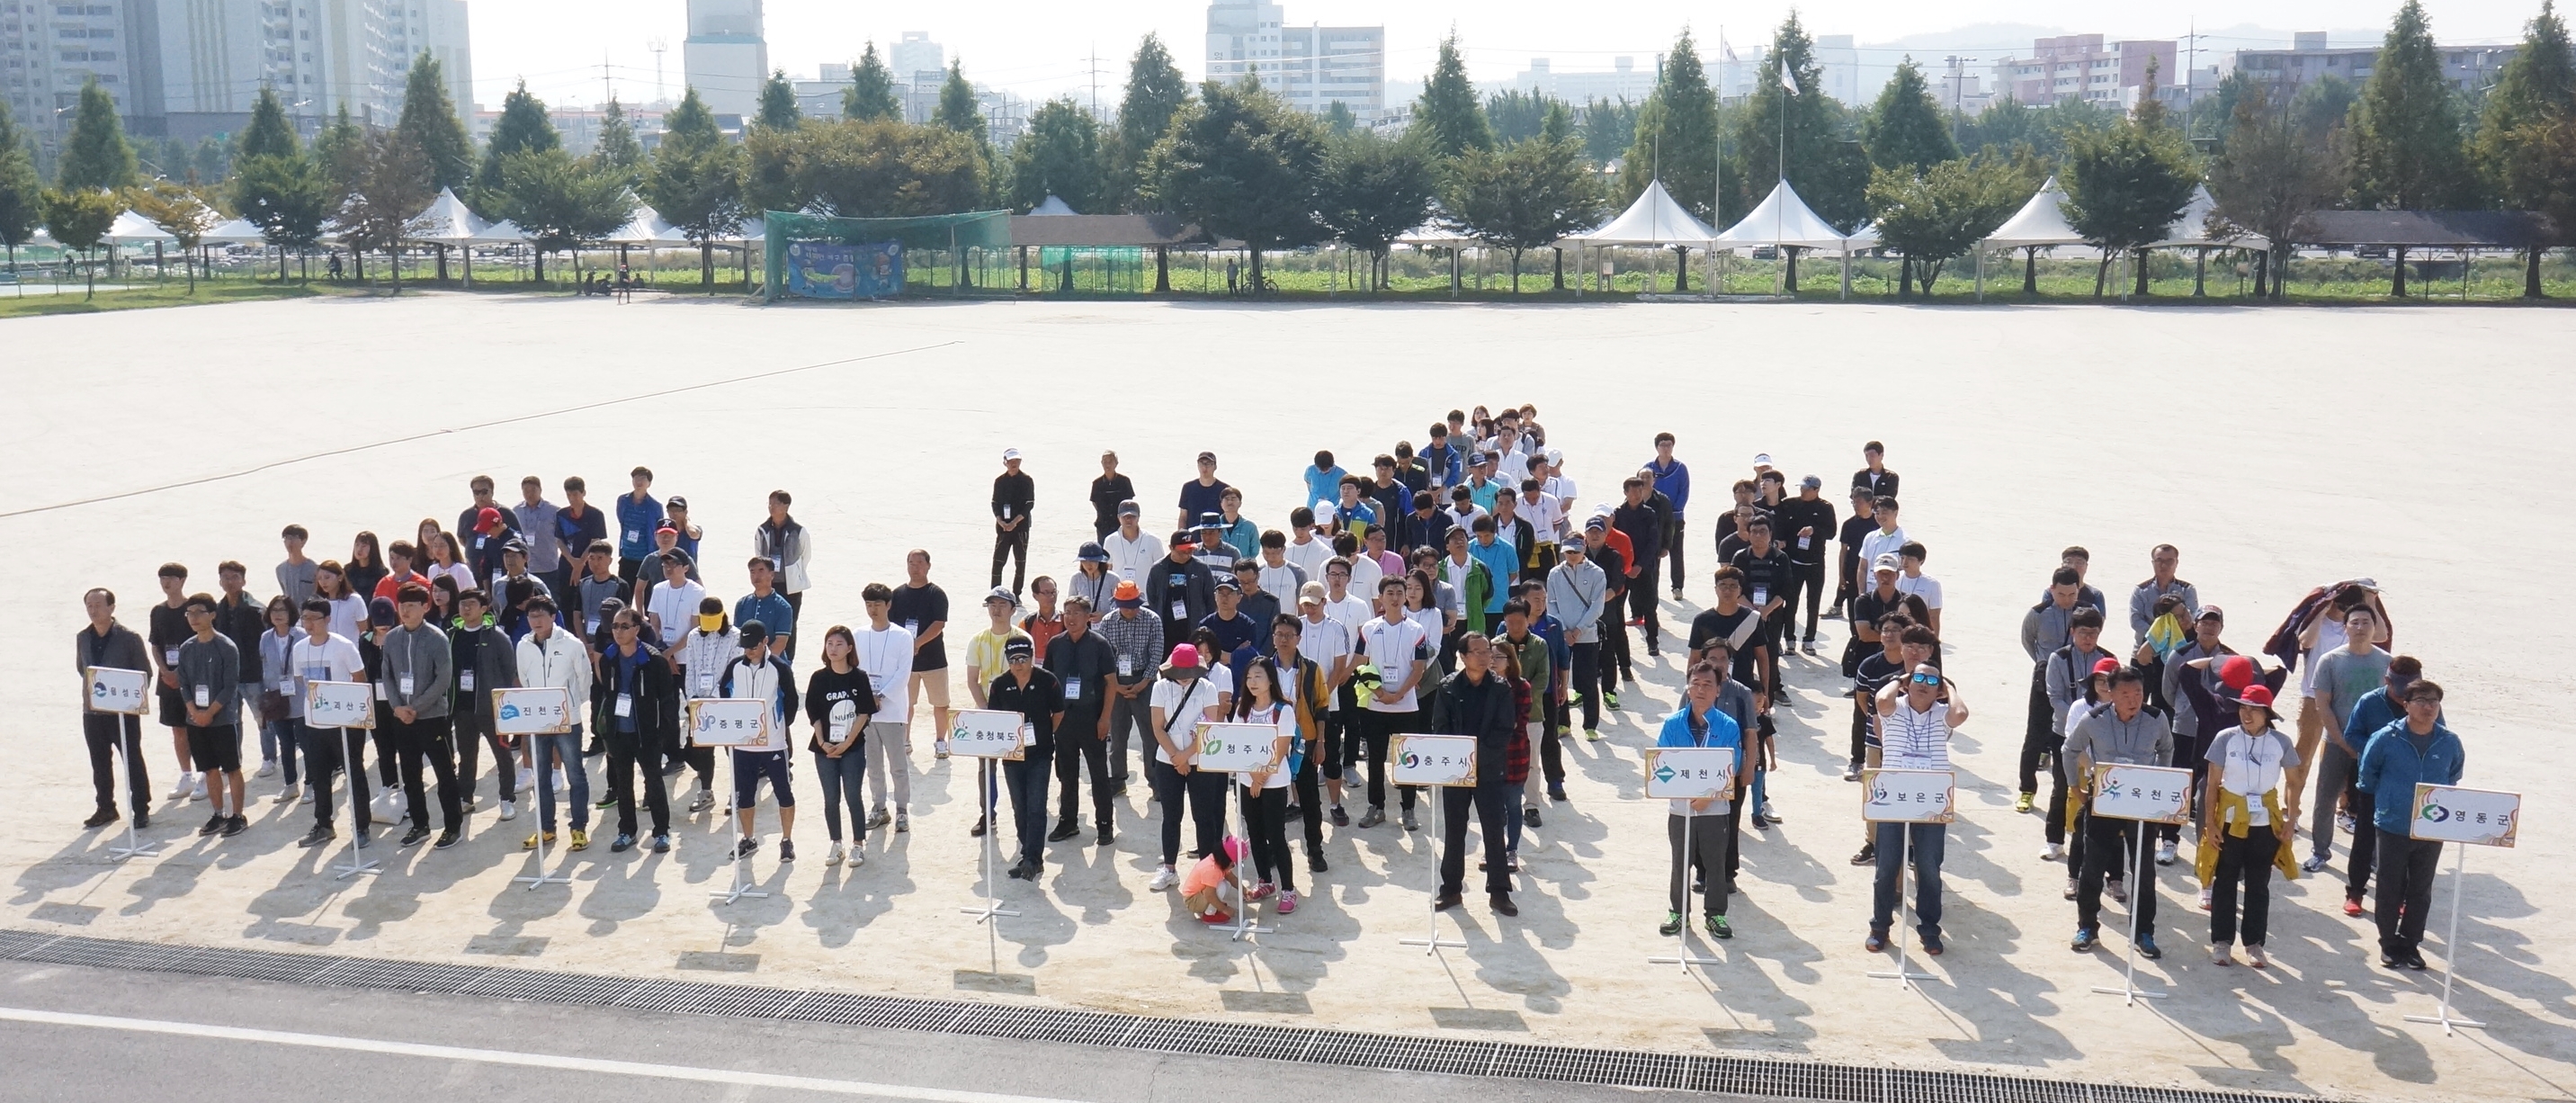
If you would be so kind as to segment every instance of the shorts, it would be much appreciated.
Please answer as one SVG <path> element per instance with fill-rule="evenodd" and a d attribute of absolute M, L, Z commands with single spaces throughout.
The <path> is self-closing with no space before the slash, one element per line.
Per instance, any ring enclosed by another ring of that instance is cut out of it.
<path fill-rule="evenodd" d="M 791 753 L 786 751 L 751 751 L 735 750 L 732 756 L 735 808 L 749 809 L 756 803 L 758 783 L 764 778 L 770 781 L 774 799 L 780 808 L 792 808 L 796 804 L 790 781 Z"/>
<path fill-rule="evenodd" d="M 238 772 L 241 768 L 241 737 L 238 725 L 219 724 L 209 727 L 185 727 L 193 769 L 200 772 Z"/>
<path fill-rule="evenodd" d="M 916 698 L 926 692 L 928 702 L 935 707 L 944 708 L 950 706 L 949 677 L 945 667 L 934 670 L 913 672 L 910 676 L 909 692 Z"/>
<path fill-rule="evenodd" d="M 161 726 L 186 729 L 189 725 L 185 703 L 181 695 L 175 690 L 164 687 L 157 690 L 157 719 Z"/>

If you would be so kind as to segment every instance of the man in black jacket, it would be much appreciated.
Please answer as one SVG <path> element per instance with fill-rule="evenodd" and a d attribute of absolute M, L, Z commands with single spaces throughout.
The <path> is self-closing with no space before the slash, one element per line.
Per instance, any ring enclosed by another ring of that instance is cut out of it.
<path fill-rule="evenodd" d="M 121 745 L 127 767 L 129 796 L 137 830 L 149 826 L 149 775 L 141 753 L 141 715 L 84 709 L 82 721 L 93 773 L 96 811 L 82 826 L 93 829 L 115 823 L 119 817 L 115 809 L 113 757 Z M 150 673 L 154 671 L 142 637 L 114 620 L 115 595 L 104 587 L 90 589 L 83 599 L 91 624 L 76 634 L 76 669 L 85 677 L 92 666 Z"/>
<path fill-rule="evenodd" d="M 1794 619 L 1802 597 L 1806 605 L 1800 646 L 1809 655 L 1816 654 L 1817 621 L 1823 608 L 1833 600 L 1825 593 L 1827 552 L 1840 537 L 1835 508 L 1820 495 L 1822 481 L 1817 475 L 1804 476 L 1798 496 L 1782 502 L 1774 518 L 1773 539 L 1788 553 L 1795 585 L 1789 590 L 1787 613 Z M 1786 629 L 1790 622 L 1784 619 L 1781 645 L 1784 650 L 1790 641 Z"/>
<path fill-rule="evenodd" d="M 1071 838 L 1080 831 L 1076 813 L 1079 801 L 1081 769 L 1088 765 L 1094 807 L 1097 845 L 1106 846 L 1114 842 L 1113 788 L 1106 751 L 1110 726 L 1109 691 L 1117 676 L 1117 652 L 1091 628 L 1093 610 L 1089 600 L 1078 595 L 1066 599 L 1062 614 L 1064 631 L 1049 642 L 1043 668 L 1057 679 L 1061 693 L 1062 722 L 1056 728 L 1061 741 L 1053 760 L 1059 787 L 1058 822 L 1047 837 L 1051 842 Z"/>
<path fill-rule="evenodd" d="M 1011 593 L 1016 597 L 1022 593 L 1025 582 L 1030 526 L 1029 518 L 1034 502 L 1034 480 L 1021 470 L 1022 462 L 1020 450 L 1011 447 L 1003 452 L 1005 471 L 996 477 L 993 486 L 991 508 L 995 521 L 995 537 L 990 586 L 1000 587 L 1004 562 L 1015 555 Z"/>
<path fill-rule="evenodd" d="M 1146 607 L 1162 617 L 1165 629 L 1165 650 L 1189 641 L 1192 628 L 1215 610 L 1213 575 L 1205 564 L 1195 561 L 1197 534 L 1190 530 L 1177 530 L 1172 534 L 1166 557 L 1147 569 L 1144 583 Z"/>
<path fill-rule="evenodd" d="M 1434 733 L 1476 737 L 1476 784 L 1472 787 L 1447 787 L 1442 792 L 1444 825 L 1440 887 L 1432 907 L 1441 911 L 1461 903 L 1468 811 L 1472 803 L 1483 843 L 1486 886 L 1492 910 L 1509 917 L 1519 913 L 1510 896 L 1511 881 L 1504 857 L 1507 826 L 1507 787 L 1502 779 L 1504 762 L 1522 722 L 1512 688 L 1494 667 L 1492 644 L 1483 634 L 1470 632 L 1460 644 L 1461 669 L 1442 683 L 1434 699 Z"/>
<path fill-rule="evenodd" d="M 1656 580 L 1669 514 L 1656 508 L 1649 499 L 1653 487 L 1645 477 L 1632 475 L 1622 483 L 1626 501 L 1614 511 L 1612 524 L 1630 540 L 1634 571 L 1627 588 L 1632 598 L 1628 612 L 1638 620 L 1649 658 L 1660 657 L 1660 634 Z"/>
<path fill-rule="evenodd" d="M 621 853 L 634 847 L 637 824 L 634 784 L 640 750 L 661 745 L 670 714 L 654 704 L 677 697 L 671 669 L 648 640 L 641 613 L 623 607 L 611 615 L 611 643 L 599 652 L 596 685 L 600 686 L 604 707 L 600 725 L 608 748 L 608 783 L 618 811 L 619 829 L 610 850 Z M 661 771 L 649 767 L 643 770 L 646 803 L 653 823 L 652 850 L 658 853 L 669 851 L 668 805 Z"/>

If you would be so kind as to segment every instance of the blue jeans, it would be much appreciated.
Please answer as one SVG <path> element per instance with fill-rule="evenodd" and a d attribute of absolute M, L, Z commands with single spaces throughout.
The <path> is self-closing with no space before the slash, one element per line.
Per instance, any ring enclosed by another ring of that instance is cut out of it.
<path fill-rule="evenodd" d="M 1767 803 L 1767 768 L 1757 766 L 1751 786 L 1751 803 L 1754 810 L 1758 813 Z"/>
<path fill-rule="evenodd" d="M 1506 783 L 1504 787 L 1506 804 L 1506 839 L 1505 854 L 1516 855 L 1523 831 L 1525 810 L 1523 803 L 1527 785 L 1523 783 Z"/>
<path fill-rule="evenodd" d="M 864 738 L 836 758 L 819 751 L 813 751 L 816 772 L 823 789 L 825 822 L 830 840 L 837 843 L 843 840 L 842 808 L 846 801 L 856 842 L 863 844 L 867 833 L 864 783 L 867 772 L 867 749 Z"/>
<path fill-rule="evenodd" d="M 262 760 L 277 761 L 282 765 L 284 785 L 298 785 L 300 778 L 299 761 L 301 756 L 295 728 L 298 722 L 291 717 L 271 723 L 263 723 L 258 726 Z"/>
<path fill-rule="evenodd" d="M 1900 871 L 1909 832 L 1916 891 L 1914 907 L 1917 933 L 1926 939 L 1939 937 L 1943 905 L 1941 866 L 1946 848 L 1947 824 L 1935 823 L 1877 823 L 1874 842 L 1877 860 L 1870 932 L 1882 935 L 1890 929 L 1899 903 Z"/>
<path fill-rule="evenodd" d="M 569 786 L 571 828 L 579 832 L 587 829 L 591 807 L 590 789 L 582 756 L 583 736 L 581 727 L 576 724 L 568 734 L 531 736 L 531 768 L 535 770 L 540 799 L 542 831 L 553 832 L 557 823 L 553 774 L 548 765 L 549 755 L 559 755 Z"/>

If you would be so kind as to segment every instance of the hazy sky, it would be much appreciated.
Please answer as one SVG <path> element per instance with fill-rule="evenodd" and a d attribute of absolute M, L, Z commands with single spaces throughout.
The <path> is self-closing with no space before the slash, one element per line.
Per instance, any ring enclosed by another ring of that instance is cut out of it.
<path fill-rule="evenodd" d="M 766 34 L 772 66 L 809 78 L 821 62 L 850 60 L 871 37 L 882 45 L 907 30 L 929 31 L 976 81 L 1037 97 L 1088 89 L 1089 51 L 1099 53 L 1101 99 L 1109 103 L 1139 37 L 1160 32 L 1186 74 L 1199 77 L 1204 50 L 1205 0 L 973 0 L 936 4 L 853 3 L 848 0 L 765 0 Z M 1389 77 L 1416 78 L 1430 66 L 1438 39 L 1453 26 L 1461 36 L 1476 81 L 1503 84 L 1533 56 L 1548 56 L 1559 71 L 1608 68 L 1614 55 L 1634 55 L 1643 67 L 1688 23 L 1705 42 L 1722 32 L 1730 43 L 1761 42 L 1792 5 L 1785 0 L 1632 0 L 1595 7 L 1552 0 L 1283 0 L 1286 21 L 1386 25 L 1389 36 Z M 1852 34 L 1862 45 L 1951 31 L 1987 31 L 1940 41 L 1942 49 L 1972 51 L 1982 59 L 2029 48 L 2028 29 L 2102 33 L 2117 38 L 2179 38 L 2197 21 L 2200 31 L 2375 30 L 2396 7 L 2387 0 L 2181 0 L 2173 3 L 2069 4 L 2059 0 L 1982 0 L 1937 4 L 1908 0 L 1810 0 L 1798 6 L 1812 34 Z M 675 98 L 681 88 L 684 0 L 472 0 L 470 12 L 477 97 L 488 109 L 520 78 L 549 102 L 595 102 L 603 97 L 602 62 L 622 99 L 652 99 L 656 64 L 647 42 L 664 39 L 663 78 Z M 2436 35 L 2447 43 L 2517 38 L 2539 0 L 2427 0 Z M 2221 50 L 2266 43 L 2211 38 L 2202 47 Z M 1864 61 L 1892 65 L 1898 51 Z"/>

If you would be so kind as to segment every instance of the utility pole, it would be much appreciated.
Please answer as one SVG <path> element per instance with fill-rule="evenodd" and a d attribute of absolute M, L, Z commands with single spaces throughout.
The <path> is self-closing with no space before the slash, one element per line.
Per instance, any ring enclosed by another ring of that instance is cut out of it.
<path fill-rule="evenodd" d="M 1087 72 L 1090 80 L 1091 113 L 1096 122 L 1102 118 L 1099 103 L 1099 77 L 1101 72 L 1095 42 L 1090 49 Z"/>
<path fill-rule="evenodd" d="M 662 37 L 656 36 L 648 39 L 647 48 L 654 54 L 656 78 L 656 99 L 658 103 L 667 104 L 667 94 L 664 82 L 663 55 L 667 48 L 667 41 Z"/>
<path fill-rule="evenodd" d="M 603 48 L 603 60 L 601 65 L 603 86 L 603 96 L 602 105 L 603 111 L 606 103 L 615 98 L 611 81 L 609 53 Z"/>

